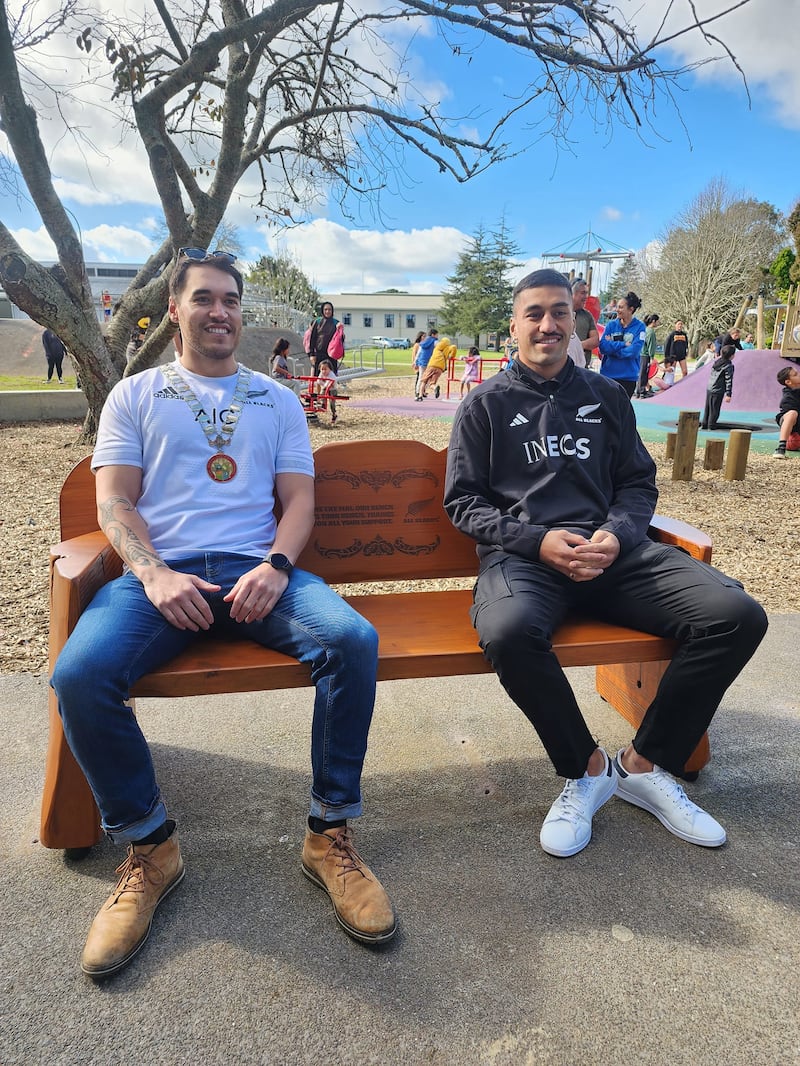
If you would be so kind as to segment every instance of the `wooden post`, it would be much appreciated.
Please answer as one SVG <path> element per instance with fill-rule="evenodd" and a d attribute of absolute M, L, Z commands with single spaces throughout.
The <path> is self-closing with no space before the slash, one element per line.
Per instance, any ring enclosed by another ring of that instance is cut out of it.
<path fill-rule="evenodd" d="M 745 476 L 751 437 L 751 430 L 732 430 L 730 433 L 728 451 L 724 474 L 724 480 L 744 480 Z"/>
<path fill-rule="evenodd" d="M 722 468 L 725 448 L 725 443 L 724 439 L 710 438 L 706 440 L 703 469 L 710 470 L 718 470 Z"/>
<path fill-rule="evenodd" d="M 666 436 L 665 458 L 668 459 L 674 458 L 677 438 L 677 432 L 668 432 Z"/>
<path fill-rule="evenodd" d="M 756 348 L 760 350 L 765 350 L 764 319 L 764 297 L 759 295 L 757 303 L 757 318 L 756 341 Z"/>
<path fill-rule="evenodd" d="M 696 411 L 682 411 L 679 416 L 676 447 L 673 463 L 672 481 L 688 481 L 692 480 L 700 414 Z"/>

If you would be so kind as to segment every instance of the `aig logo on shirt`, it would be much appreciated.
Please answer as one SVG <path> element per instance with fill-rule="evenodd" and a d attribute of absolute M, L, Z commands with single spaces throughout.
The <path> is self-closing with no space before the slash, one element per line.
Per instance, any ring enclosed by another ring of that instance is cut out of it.
<path fill-rule="evenodd" d="M 581 460 L 585 460 L 591 457 L 590 444 L 590 439 L 582 437 L 576 440 L 571 434 L 565 434 L 560 437 L 556 435 L 548 435 L 538 439 L 522 442 L 528 464 L 535 464 L 546 458 L 557 458 L 567 456 L 574 456 Z"/>

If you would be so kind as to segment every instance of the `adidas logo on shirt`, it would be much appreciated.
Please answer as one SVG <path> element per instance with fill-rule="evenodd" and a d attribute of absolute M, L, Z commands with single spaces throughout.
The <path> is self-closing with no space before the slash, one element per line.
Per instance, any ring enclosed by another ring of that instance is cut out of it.
<path fill-rule="evenodd" d="M 521 413 L 518 412 L 508 425 L 512 427 L 528 424 L 529 420 Z"/>
<path fill-rule="evenodd" d="M 168 386 L 152 394 L 154 398 L 177 399 L 181 399 L 180 395 L 176 389 L 172 386 Z"/>

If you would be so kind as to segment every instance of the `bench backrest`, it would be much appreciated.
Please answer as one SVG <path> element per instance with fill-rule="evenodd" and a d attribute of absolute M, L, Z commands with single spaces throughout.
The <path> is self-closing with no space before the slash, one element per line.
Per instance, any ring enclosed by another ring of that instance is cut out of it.
<path fill-rule="evenodd" d="M 417 441 L 360 441 L 326 444 L 315 451 L 316 485 L 316 526 L 297 564 L 332 583 L 470 576 L 477 572 L 476 544 L 453 527 L 442 507 L 446 450 L 436 451 Z M 94 480 L 88 456 L 71 471 L 63 486 L 60 498 L 61 534 L 62 540 L 97 530 Z"/>
<path fill-rule="evenodd" d="M 328 443 L 315 451 L 316 483 L 316 526 L 297 564 L 333 584 L 340 583 L 474 576 L 478 570 L 474 542 L 453 527 L 442 507 L 446 450 L 436 451 L 417 441 L 380 441 Z M 63 484 L 60 500 L 61 536 L 63 541 L 98 529 L 94 481 L 88 456 L 75 466 Z M 656 515 L 651 524 L 651 535 L 663 542 L 680 546 L 699 559 L 710 562 L 713 544 L 706 534 L 683 522 Z"/>

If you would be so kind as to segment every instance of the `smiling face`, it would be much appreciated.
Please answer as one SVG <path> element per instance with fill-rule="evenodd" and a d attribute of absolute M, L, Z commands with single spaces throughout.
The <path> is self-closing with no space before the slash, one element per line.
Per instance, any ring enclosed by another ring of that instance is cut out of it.
<path fill-rule="evenodd" d="M 179 325 L 182 339 L 181 363 L 190 371 L 209 377 L 227 376 L 236 372 L 235 354 L 242 328 L 241 302 L 236 282 L 229 274 L 206 263 L 198 263 L 186 272 L 184 284 L 180 292 L 170 297 L 169 308 L 170 318 Z"/>
<path fill-rule="evenodd" d="M 588 284 L 584 283 L 575 285 L 573 289 L 573 307 L 576 311 L 584 308 L 589 294 Z"/>
<path fill-rule="evenodd" d="M 518 345 L 518 360 L 547 379 L 555 376 L 567 361 L 567 348 L 574 329 L 574 317 L 572 295 L 568 287 L 546 285 L 521 290 L 515 298 L 510 326 L 511 335 Z"/>

